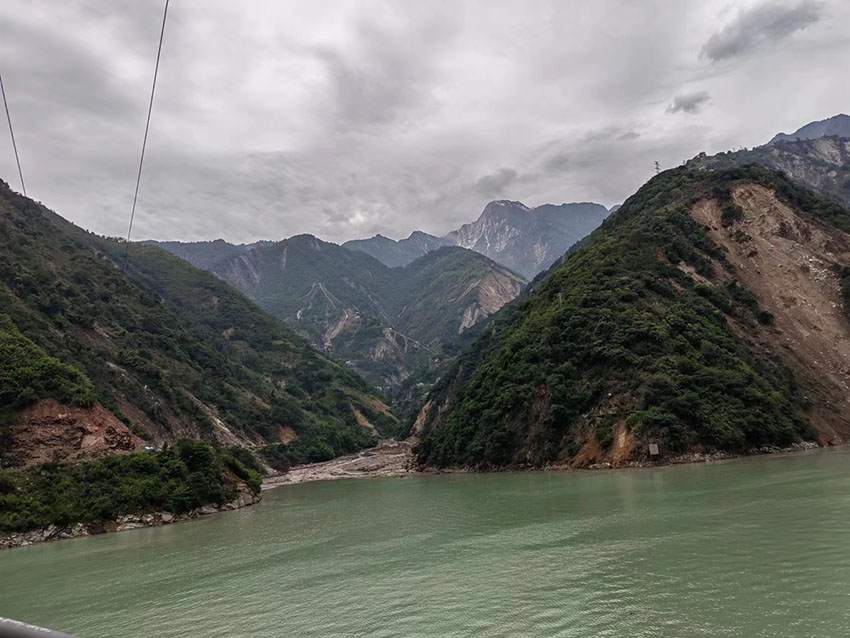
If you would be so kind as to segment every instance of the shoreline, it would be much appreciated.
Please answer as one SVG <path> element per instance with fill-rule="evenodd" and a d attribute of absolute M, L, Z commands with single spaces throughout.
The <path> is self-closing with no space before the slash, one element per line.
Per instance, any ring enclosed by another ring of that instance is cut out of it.
<path fill-rule="evenodd" d="M 407 441 L 382 440 L 376 447 L 327 461 L 293 467 L 288 473 L 264 477 L 260 493 L 255 494 L 241 490 L 236 499 L 220 506 L 209 505 L 181 514 L 162 512 L 126 515 L 105 523 L 90 524 L 78 523 L 67 526 L 52 525 L 42 528 L 0 536 L 0 550 L 30 546 L 35 544 L 178 523 L 251 506 L 261 501 L 263 492 L 282 486 L 313 482 L 349 479 L 402 478 L 409 476 L 436 476 L 440 475 L 513 472 L 530 473 L 574 473 L 639 469 L 654 469 L 693 464 L 726 462 L 762 456 L 795 455 L 839 446 L 821 446 L 812 442 L 798 443 L 784 448 L 768 447 L 756 449 L 744 454 L 722 452 L 686 454 L 656 462 L 634 461 L 616 466 L 609 463 L 592 464 L 586 467 L 575 467 L 567 465 L 553 465 L 542 467 L 517 467 L 489 470 L 478 470 L 467 468 L 417 469 L 413 463 L 412 444 Z"/>
<path fill-rule="evenodd" d="M 262 492 L 256 494 L 246 491 L 240 491 L 237 497 L 233 500 L 221 505 L 208 505 L 183 513 L 174 513 L 162 511 L 140 514 L 128 514 L 111 521 L 89 524 L 77 522 L 71 525 L 63 526 L 52 524 L 47 527 L 0 536 L 0 551 L 4 550 L 31 546 L 37 544 L 151 527 L 157 527 L 195 519 L 252 506 L 261 500 Z"/>
<path fill-rule="evenodd" d="M 782 448 L 771 446 L 753 449 L 745 453 L 716 452 L 706 453 L 697 452 L 671 457 L 658 461 L 632 461 L 619 465 L 603 462 L 581 467 L 559 464 L 538 467 L 520 466 L 483 470 L 466 467 L 434 468 L 418 468 L 413 461 L 412 444 L 407 441 L 384 440 L 376 447 L 327 461 L 294 467 L 288 473 L 265 477 L 262 486 L 262 492 L 282 486 L 312 482 L 351 479 L 386 478 L 404 478 L 408 476 L 435 476 L 453 474 L 499 473 L 506 472 L 539 473 L 551 472 L 572 473 L 661 468 L 704 463 L 718 463 L 763 456 L 794 455 L 837 446 L 822 446 L 812 442 L 801 442 Z"/>

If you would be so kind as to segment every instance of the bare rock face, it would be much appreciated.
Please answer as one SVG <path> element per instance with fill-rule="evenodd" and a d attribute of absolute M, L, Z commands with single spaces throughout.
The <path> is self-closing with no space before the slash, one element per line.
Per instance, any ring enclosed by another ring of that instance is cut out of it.
<path fill-rule="evenodd" d="M 773 145 L 780 142 L 787 141 L 808 140 L 826 137 L 850 137 L 850 116 L 844 114 L 840 114 L 823 120 L 812 122 L 800 128 L 792 134 L 778 133 L 767 145 Z"/>
<path fill-rule="evenodd" d="M 473 326 L 481 320 L 496 312 L 519 295 L 526 282 L 520 277 L 505 269 L 493 269 L 471 288 L 464 296 L 473 298 L 473 302 L 465 308 L 458 331 L 460 333 Z"/>
<path fill-rule="evenodd" d="M 85 458 L 96 458 L 112 454 L 131 452 L 142 448 L 145 443 L 110 412 L 99 405 L 92 408 L 81 408 L 65 405 L 53 399 L 44 399 L 20 412 L 12 429 L 11 442 L 8 455 L 14 465 L 24 467 L 52 462 L 75 460 Z"/>
<path fill-rule="evenodd" d="M 544 205 L 531 209 L 520 202 L 500 200 L 489 203 L 476 221 L 465 225 L 447 235 L 446 239 L 457 245 L 476 251 L 530 279 L 546 269 L 572 246 L 599 226 L 608 214 L 608 209 L 598 204 L 585 202 L 557 205 Z"/>

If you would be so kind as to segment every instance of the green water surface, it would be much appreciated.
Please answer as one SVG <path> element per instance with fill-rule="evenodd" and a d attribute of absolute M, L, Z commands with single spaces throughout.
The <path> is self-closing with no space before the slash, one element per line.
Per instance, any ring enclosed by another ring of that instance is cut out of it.
<path fill-rule="evenodd" d="M 0 551 L 0 614 L 74 633 L 83 638 L 188 637 L 507 637 L 511 636 L 722 637 L 850 637 L 850 450 L 829 450 L 807 454 L 665 468 L 608 472 L 462 475 L 316 483 L 282 487 L 266 493 L 258 506 L 193 522 Z"/>

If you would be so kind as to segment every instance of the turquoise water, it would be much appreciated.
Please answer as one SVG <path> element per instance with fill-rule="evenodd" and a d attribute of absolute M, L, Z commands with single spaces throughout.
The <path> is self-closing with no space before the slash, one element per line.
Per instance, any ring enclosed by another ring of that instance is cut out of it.
<path fill-rule="evenodd" d="M 845 449 L 793 456 L 756 458 L 725 463 L 611 472 L 462 475 L 329 482 L 286 486 L 266 493 L 261 505 L 188 523 L 54 543 L 0 552 L 0 614 L 49 626 L 87 638 L 126 637 L 439 637 L 466 636 L 805 637 L 850 636 L 850 453 Z"/>

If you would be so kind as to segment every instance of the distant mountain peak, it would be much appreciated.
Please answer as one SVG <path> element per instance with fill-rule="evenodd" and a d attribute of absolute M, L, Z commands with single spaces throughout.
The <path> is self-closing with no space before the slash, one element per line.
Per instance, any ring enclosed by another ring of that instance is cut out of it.
<path fill-rule="evenodd" d="M 485 212 L 489 207 L 507 207 L 516 208 L 527 211 L 531 209 L 520 201 L 506 200 L 494 200 L 489 203 L 485 208 Z"/>
<path fill-rule="evenodd" d="M 845 137 L 850 138 L 850 116 L 842 113 L 825 119 L 808 123 L 791 134 L 779 133 L 773 137 L 767 145 L 772 145 L 778 142 L 786 141 L 809 140 L 824 137 Z"/>
<path fill-rule="evenodd" d="M 342 244 L 345 248 L 365 252 L 390 267 L 405 266 L 420 257 L 443 246 L 452 245 L 470 249 L 487 257 L 528 279 L 546 269 L 575 243 L 594 230 L 609 213 L 604 206 L 590 202 L 547 204 L 532 208 L 519 201 L 503 199 L 489 202 L 475 221 L 465 224 L 440 238 L 420 231 L 413 231 L 407 239 L 396 241 L 378 234 L 369 239 L 353 240 Z"/>

